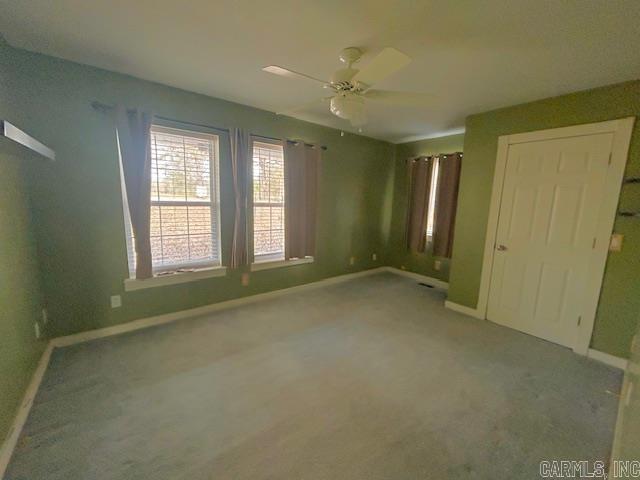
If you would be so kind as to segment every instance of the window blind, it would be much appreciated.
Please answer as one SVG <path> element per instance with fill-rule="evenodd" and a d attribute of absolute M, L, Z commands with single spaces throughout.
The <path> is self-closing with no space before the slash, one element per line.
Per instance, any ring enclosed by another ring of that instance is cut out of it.
<path fill-rule="evenodd" d="M 285 216 L 284 161 L 283 148 L 281 144 L 276 144 L 253 141 L 252 169 L 253 175 L 253 217 L 254 261 L 284 260 L 285 242 L 284 228 Z"/>

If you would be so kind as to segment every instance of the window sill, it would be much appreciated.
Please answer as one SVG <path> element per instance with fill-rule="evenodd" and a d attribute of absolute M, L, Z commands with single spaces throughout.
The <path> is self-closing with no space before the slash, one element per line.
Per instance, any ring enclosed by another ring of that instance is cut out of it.
<path fill-rule="evenodd" d="M 124 282 L 125 291 L 133 291 L 143 289 L 170 285 L 190 282 L 207 278 L 225 276 L 226 274 L 226 267 L 222 266 L 216 267 L 204 268 L 186 272 L 177 272 L 170 274 L 159 275 L 151 278 L 142 280 L 134 279 L 125 279 Z"/>
<path fill-rule="evenodd" d="M 259 262 L 251 264 L 251 270 L 252 272 L 271 269 L 289 267 L 297 265 L 305 264 L 309 264 L 314 262 L 314 257 L 304 257 L 306 258 L 298 259 L 285 260 L 271 261 Z"/>

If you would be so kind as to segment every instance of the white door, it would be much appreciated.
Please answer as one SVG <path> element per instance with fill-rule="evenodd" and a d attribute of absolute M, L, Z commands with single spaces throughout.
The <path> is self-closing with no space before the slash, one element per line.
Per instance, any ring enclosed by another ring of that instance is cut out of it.
<path fill-rule="evenodd" d="M 572 348 L 577 340 L 577 330 L 582 314 L 581 308 L 587 288 L 589 263 L 597 232 L 598 218 L 605 194 L 606 179 L 612 146 L 613 132 L 530 142 L 509 145 L 499 216 L 487 311 L 487 318 L 498 323 Z"/>

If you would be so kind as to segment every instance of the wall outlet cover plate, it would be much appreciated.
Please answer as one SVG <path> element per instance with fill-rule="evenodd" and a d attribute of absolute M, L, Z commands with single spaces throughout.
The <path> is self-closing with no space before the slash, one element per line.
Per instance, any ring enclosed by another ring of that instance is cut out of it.
<path fill-rule="evenodd" d="M 122 306 L 122 300 L 120 295 L 115 295 L 110 297 L 111 308 L 118 308 Z"/>

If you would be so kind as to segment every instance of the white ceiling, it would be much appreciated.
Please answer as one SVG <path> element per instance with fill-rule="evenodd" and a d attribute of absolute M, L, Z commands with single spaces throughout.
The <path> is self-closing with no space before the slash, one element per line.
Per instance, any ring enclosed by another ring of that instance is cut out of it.
<path fill-rule="evenodd" d="M 12 45 L 272 111 L 279 111 L 327 95 L 316 83 L 277 77 L 261 71 L 262 66 L 276 64 L 325 79 L 340 66 L 337 55 L 346 46 L 359 46 L 366 51 L 363 64 L 385 46 L 392 46 L 413 57 L 413 63 L 375 87 L 396 90 L 433 93 L 436 97 L 432 108 L 399 107 L 368 102 L 369 120 L 362 134 L 394 142 L 437 136 L 461 130 L 468 114 L 640 77 L 640 0 L 411 0 L 401 1 L 379 0 L 193 0 L 189 2 L 173 0 L 0 0 L 0 31 Z M 323 106 L 302 111 L 295 117 L 353 132 L 348 123 L 330 115 Z"/>

